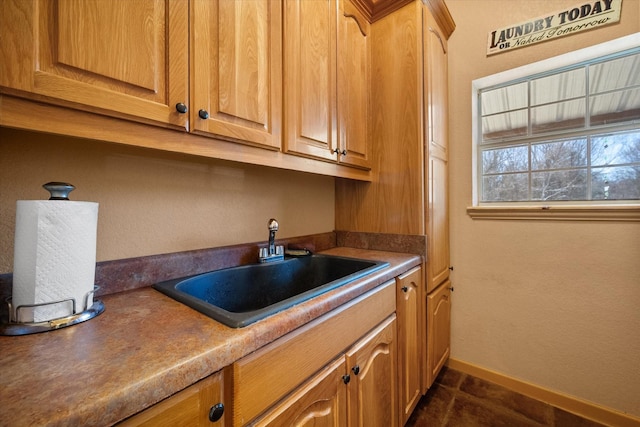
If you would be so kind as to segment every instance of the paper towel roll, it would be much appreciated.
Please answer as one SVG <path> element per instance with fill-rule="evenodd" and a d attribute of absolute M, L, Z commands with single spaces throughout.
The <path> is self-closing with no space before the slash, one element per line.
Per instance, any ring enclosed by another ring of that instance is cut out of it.
<path fill-rule="evenodd" d="M 74 298 L 76 302 L 76 312 L 82 312 L 93 304 L 92 296 L 85 307 L 86 294 L 93 290 L 95 281 L 96 246 L 98 203 L 61 200 L 35 200 L 23 201 L 17 200 L 12 304 L 15 311 L 19 305 L 37 304 Z M 73 314 L 72 303 L 65 303 L 20 310 L 17 316 L 13 316 L 20 322 L 40 322 L 55 319 Z"/>

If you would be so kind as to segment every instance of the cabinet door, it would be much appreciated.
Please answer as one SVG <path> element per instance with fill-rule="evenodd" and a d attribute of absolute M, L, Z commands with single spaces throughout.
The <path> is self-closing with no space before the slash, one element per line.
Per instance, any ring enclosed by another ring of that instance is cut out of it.
<path fill-rule="evenodd" d="M 179 0 L 123 0 L 101 1 L 66 0 L 3 0 L 0 20 L 2 63 L 3 70 L 0 74 L 0 86 L 19 90 L 12 93 L 94 112 L 186 129 L 188 125 L 187 115 L 177 112 L 176 103 L 188 104 L 188 60 L 188 4 Z"/>
<path fill-rule="evenodd" d="M 223 372 L 218 372 L 142 412 L 117 425 L 123 427 L 200 427 L 210 426 L 223 427 L 225 423 L 224 416 L 214 423 L 209 418 L 212 407 L 223 402 Z"/>
<path fill-rule="evenodd" d="M 400 425 L 404 425 L 416 406 L 422 395 L 421 380 L 421 371 L 423 356 L 423 343 L 422 338 L 424 334 L 424 308 L 425 302 L 423 288 L 421 267 L 417 267 L 397 278 L 397 292 L 396 296 L 397 308 L 399 395 Z"/>
<path fill-rule="evenodd" d="M 215 2 L 208 0 L 193 0 L 191 4 L 192 107 L 191 116 L 194 131 L 268 147 L 280 149 L 281 145 L 282 97 L 281 88 L 282 68 L 281 45 L 282 39 L 281 2 L 265 0 L 246 1 L 222 0 Z"/>
<path fill-rule="evenodd" d="M 347 386 L 348 390 L 348 409 L 349 427 L 389 427 L 398 425 L 397 397 L 396 322 L 394 314 L 383 322 L 360 341 L 346 353 L 347 368 L 351 379 Z"/>
<path fill-rule="evenodd" d="M 369 131 L 370 53 L 370 24 L 349 0 L 339 0 L 338 33 L 338 77 L 337 85 L 339 141 L 338 148 L 340 152 L 339 159 L 341 163 L 369 169 L 370 163 L 368 151 Z"/>
<path fill-rule="evenodd" d="M 341 427 L 346 425 L 347 408 L 346 397 L 346 387 L 343 380 L 345 369 L 345 361 L 343 356 L 329 365 L 314 377 L 281 402 L 266 415 L 251 425 L 263 427 L 294 426 L 299 427 L 303 426 L 326 427 Z"/>
<path fill-rule="evenodd" d="M 427 366 L 427 389 L 432 384 L 442 367 L 448 359 L 450 352 L 450 324 L 451 302 L 451 283 L 447 281 L 427 296 L 427 339 L 428 343 Z"/>
<path fill-rule="evenodd" d="M 337 147 L 336 98 L 336 0 L 319 0 L 311 1 L 285 0 L 284 21 L 284 88 L 285 110 L 285 147 L 288 152 L 334 161 L 337 157 L 334 151 Z"/>
<path fill-rule="evenodd" d="M 428 9 L 424 7 L 424 22 L 423 26 L 425 45 L 424 49 L 425 94 L 427 104 L 425 121 L 428 125 L 427 137 L 428 143 L 428 156 L 426 160 L 428 183 L 428 227 L 427 231 L 429 260 L 427 278 L 427 293 L 448 279 L 450 263 L 449 250 L 448 167 L 448 133 L 447 110 L 448 106 L 447 85 L 447 44 Z"/>
<path fill-rule="evenodd" d="M 425 6 L 425 33 L 426 53 L 423 58 L 426 60 L 428 100 L 429 106 L 427 113 L 428 135 L 431 148 L 442 151 L 441 157 L 446 157 L 448 148 L 448 124 L 447 120 L 448 114 L 448 72 L 447 41 L 429 10 Z"/>

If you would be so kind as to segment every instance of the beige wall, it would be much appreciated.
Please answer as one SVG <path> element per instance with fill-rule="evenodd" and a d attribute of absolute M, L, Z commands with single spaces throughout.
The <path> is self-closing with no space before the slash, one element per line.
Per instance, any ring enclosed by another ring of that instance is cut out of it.
<path fill-rule="evenodd" d="M 13 271 L 13 255 L 16 199 L 47 199 L 49 194 L 40 186 L 49 181 L 68 181 L 78 188 L 71 193 L 71 199 L 99 202 L 97 261 L 117 259 L 267 240 L 267 220 L 272 217 L 277 218 L 280 225 L 279 238 L 326 232 L 334 230 L 334 178 L 181 155 L 85 140 L 0 128 L 0 267 L 0 273 Z"/>
<path fill-rule="evenodd" d="M 518 23 L 581 2 L 574 0 L 446 0 L 457 27 L 450 40 L 450 164 L 451 250 L 454 285 L 452 323 L 452 357 L 508 376 L 640 417 L 640 227 L 640 223 L 552 222 L 472 220 L 465 211 L 472 201 L 471 138 L 471 80 L 640 31 L 640 0 L 623 0 L 621 21 L 617 24 L 492 56 L 486 57 L 487 33 L 494 29 Z"/>

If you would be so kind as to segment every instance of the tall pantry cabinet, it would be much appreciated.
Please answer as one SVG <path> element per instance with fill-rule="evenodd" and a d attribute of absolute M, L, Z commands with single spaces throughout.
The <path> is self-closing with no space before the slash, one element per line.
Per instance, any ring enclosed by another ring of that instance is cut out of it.
<path fill-rule="evenodd" d="M 421 333 L 422 389 L 426 392 L 449 356 L 450 284 L 448 201 L 447 62 L 447 40 L 456 27 L 444 3 L 436 0 L 416 0 L 371 24 L 372 47 L 371 60 L 371 162 L 375 175 L 371 184 L 339 179 L 336 183 L 336 229 L 364 232 L 418 235 L 426 235 L 427 247 L 427 260 L 424 278 L 424 298 L 426 322 Z"/>

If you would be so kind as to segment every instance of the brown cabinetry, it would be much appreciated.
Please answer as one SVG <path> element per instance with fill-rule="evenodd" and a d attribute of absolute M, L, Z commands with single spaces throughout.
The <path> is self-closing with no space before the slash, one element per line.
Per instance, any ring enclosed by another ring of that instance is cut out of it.
<path fill-rule="evenodd" d="M 391 427 L 397 425 L 396 406 L 396 380 L 395 375 L 396 359 L 396 331 L 395 316 L 391 316 L 354 345 L 349 350 L 292 393 L 251 426 L 279 426 L 306 425 L 312 422 L 316 425 L 333 426 Z"/>
<path fill-rule="evenodd" d="M 334 426 L 391 427 L 397 425 L 395 393 L 396 387 L 395 369 L 396 365 L 395 315 L 387 319 L 358 342 L 342 356 L 322 370 L 310 380 L 298 388 L 251 426 L 277 426 L 312 425 Z"/>
<path fill-rule="evenodd" d="M 224 392 L 223 373 L 219 372 L 210 376 L 140 413 L 133 416 L 118 424 L 121 427 L 199 427 L 212 426 L 221 427 L 225 426 L 224 401 Z"/>
<path fill-rule="evenodd" d="M 267 427 L 294 426 L 305 425 L 319 425 L 329 427 L 342 427 L 347 425 L 347 406 L 346 402 L 347 390 L 343 379 L 346 371 L 344 358 L 339 358 L 322 370 L 310 380 L 276 406 L 263 417 L 256 421 L 252 426 Z"/>
<path fill-rule="evenodd" d="M 77 0 L 7 0 L 0 3 L 0 125 L 75 136 L 328 175 L 369 180 L 368 165 L 368 23 L 348 0 L 286 1 L 255 0 L 250 2 L 195 0 L 156 0 L 89 2 Z"/>
<path fill-rule="evenodd" d="M 336 155 L 334 151 L 337 147 L 336 106 L 336 0 L 322 0 L 318 1 L 286 1 L 284 13 L 284 30 L 286 35 L 284 46 L 284 68 L 285 72 L 284 97 L 286 101 L 285 132 L 285 147 L 288 152 L 329 160 L 336 160 Z"/>
<path fill-rule="evenodd" d="M 383 407 L 397 416 L 396 390 L 387 390 L 389 375 L 392 375 L 395 387 L 396 367 L 395 338 L 395 322 L 395 281 L 389 281 L 348 303 L 301 327 L 253 353 L 237 361 L 225 369 L 226 379 L 233 382 L 232 409 L 233 426 L 241 426 L 251 422 L 297 390 L 309 379 L 335 359 L 344 356 L 345 349 L 353 348 L 354 353 L 345 359 L 349 370 L 359 363 L 365 379 L 361 385 L 371 394 L 369 378 L 378 378 L 375 382 L 388 400 Z M 388 319 L 393 319 L 392 337 L 387 330 L 377 344 L 375 357 L 369 358 L 363 355 L 366 350 L 356 351 L 354 344 Z M 384 362 L 393 363 L 386 374 L 380 371 Z M 376 397 L 363 395 L 364 402 L 369 402 Z M 357 386 L 362 382 L 354 380 L 352 371 L 351 378 Z M 368 364 L 374 370 L 369 372 Z"/>
<path fill-rule="evenodd" d="M 451 283 L 448 280 L 427 296 L 427 350 L 427 376 L 426 383 L 430 386 L 449 357 L 450 351 L 450 324 L 451 302 Z"/>
<path fill-rule="evenodd" d="M 365 168 L 370 168 L 368 141 L 370 137 L 370 103 L 369 99 L 370 87 L 370 51 L 371 47 L 370 24 L 350 0 L 339 0 L 338 31 L 338 72 L 337 76 L 338 118 L 338 151 L 340 163 Z"/>
<path fill-rule="evenodd" d="M 281 94 L 282 64 L 282 25 L 281 21 L 282 3 L 278 1 L 258 0 L 248 2 L 230 1 L 213 2 L 209 0 L 193 0 L 191 4 L 191 38 L 192 102 L 191 117 L 194 132 L 202 133 L 277 149 L 281 147 L 282 98 Z"/>
<path fill-rule="evenodd" d="M 421 376 L 423 345 L 422 338 L 425 334 L 424 327 L 424 298 L 422 274 L 422 267 L 417 267 L 396 278 L 397 286 L 396 299 L 397 305 L 398 349 L 398 369 L 399 379 L 398 383 L 399 397 L 400 425 L 404 425 L 415 408 L 422 395 Z"/>
<path fill-rule="evenodd" d="M 349 0 L 295 1 L 289 0 L 284 3 L 284 69 L 285 131 L 284 144 L 286 152 L 367 168 L 368 164 L 367 142 L 368 136 L 369 52 L 368 23 Z"/>
<path fill-rule="evenodd" d="M 347 367 L 350 380 L 347 385 L 348 391 L 348 425 L 354 427 L 392 427 L 398 425 L 397 409 L 396 352 L 396 330 L 395 315 L 385 321 L 349 350 L 346 354 Z"/>
<path fill-rule="evenodd" d="M 180 0 L 98 1 L 92 2 L 73 0 L 7 0 L 0 3 L 0 53 L 0 85 L 4 92 L 109 115 L 183 129 L 188 129 L 188 117 L 175 109 L 177 104 L 188 105 L 188 10 Z"/>
<path fill-rule="evenodd" d="M 429 151 L 425 153 L 428 182 L 427 187 L 428 200 L 427 215 L 427 233 L 429 240 L 429 262 L 427 266 L 427 292 L 431 291 L 444 282 L 449 276 L 450 259 L 449 254 L 449 241 L 448 182 L 448 77 L 447 40 L 429 10 L 425 8 L 423 15 L 423 23 L 422 27 L 424 37 L 423 54 L 425 82 L 425 97 L 427 104 L 423 121 L 427 126 L 425 150 Z"/>
<path fill-rule="evenodd" d="M 416 0 L 372 23 L 371 28 L 371 163 L 376 175 L 370 184 L 344 180 L 336 181 L 336 229 L 349 231 L 420 235 L 425 235 L 427 260 L 424 277 L 425 292 L 430 292 L 449 278 L 448 187 L 447 106 L 447 40 L 455 26 L 443 2 L 435 0 L 422 1 Z M 430 386 L 427 363 L 423 363 L 423 392 Z M 423 349 L 422 360 L 426 361 L 427 336 L 423 336 Z"/>

